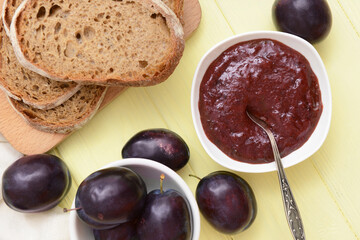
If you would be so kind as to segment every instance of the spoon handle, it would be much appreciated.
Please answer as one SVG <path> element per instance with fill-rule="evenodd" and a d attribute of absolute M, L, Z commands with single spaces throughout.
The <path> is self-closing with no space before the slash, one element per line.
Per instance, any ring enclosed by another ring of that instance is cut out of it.
<path fill-rule="evenodd" d="M 254 116 L 250 112 L 246 111 L 247 114 L 251 120 L 264 130 L 269 137 L 273 152 L 275 161 L 277 167 L 282 196 L 284 206 L 287 220 L 292 234 L 295 240 L 305 240 L 305 235 L 303 226 L 299 211 L 291 190 L 282 164 L 280 154 L 273 134 L 264 121 Z"/>
<path fill-rule="evenodd" d="M 281 159 L 275 139 L 272 132 L 264 129 L 269 137 L 274 154 L 275 161 L 277 166 L 279 179 L 281 190 L 283 202 L 285 210 L 286 217 L 292 234 L 295 240 L 305 240 L 305 235 L 301 217 L 296 203 L 291 190 L 286 176 L 284 170 Z"/>

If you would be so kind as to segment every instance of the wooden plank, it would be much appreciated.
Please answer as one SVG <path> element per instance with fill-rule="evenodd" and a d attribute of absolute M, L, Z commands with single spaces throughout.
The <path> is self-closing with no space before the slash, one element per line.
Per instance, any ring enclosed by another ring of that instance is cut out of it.
<path fill-rule="evenodd" d="M 360 176 L 358 172 L 360 165 L 359 161 L 356 160 L 360 158 L 360 150 L 358 146 L 360 139 L 359 133 L 360 127 L 357 120 L 360 116 L 357 105 L 360 101 L 359 88 L 360 90 L 360 83 L 358 78 L 360 71 L 357 58 L 360 55 L 359 18 L 360 5 L 358 0 L 341 0 L 337 1 L 328 1 L 333 13 L 333 25 L 328 39 L 323 45 L 319 44 L 316 47 L 323 58 L 329 75 L 332 89 L 333 99 L 333 112 L 332 125 L 326 142 L 321 150 L 314 159 L 314 164 L 323 180 L 327 185 L 332 195 L 344 217 L 348 222 L 350 227 L 358 239 L 360 239 L 360 209 L 358 204 L 360 201 L 360 195 L 358 191 L 358 185 L 360 181 Z"/>
<path fill-rule="evenodd" d="M 349 23 L 356 32 L 359 37 L 360 37 L 360 17 L 359 13 L 360 5 L 360 1 L 354 0 L 347 0 L 349 1 L 344 0 L 340 0 L 338 1 L 329 1 L 329 4 L 332 9 L 340 12 L 342 11 L 345 15 Z"/>

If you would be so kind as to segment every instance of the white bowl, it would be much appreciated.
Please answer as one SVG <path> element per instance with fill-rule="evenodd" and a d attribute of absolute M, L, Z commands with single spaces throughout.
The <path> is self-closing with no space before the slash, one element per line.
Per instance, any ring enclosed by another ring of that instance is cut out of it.
<path fill-rule="evenodd" d="M 159 188 L 160 177 L 161 173 L 165 174 L 165 178 L 163 182 L 163 186 L 164 190 L 170 189 L 174 189 L 180 192 L 184 197 L 187 200 L 190 211 L 192 234 L 192 240 L 198 240 L 200 233 L 200 215 L 197 203 L 190 189 L 181 177 L 171 169 L 164 165 L 154 161 L 140 158 L 127 158 L 129 159 L 118 160 L 107 165 L 102 168 L 115 167 L 126 167 L 133 170 L 141 176 L 146 184 L 148 192 Z M 70 211 L 70 240 L 93 240 L 94 238 L 92 231 L 88 226 L 79 219 L 75 211 Z M 73 209 L 75 204 L 73 203 Z"/>
<path fill-rule="evenodd" d="M 236 171 L 254 173 L 276 171 L 276 166 L 274 162 L 261 164 L 253 164 L 237 161 L 232 159 L 225 154 L 215 145 L 209 140 L 204 132 L 201 122 L 198 106 L 199 96 L 199 86 L 208 67 L 220 54 L 231 46 L 237 43 L 254 39 L 265 38 L 276 40 L 300 52 L 309 62 L 313 71 L 316 75 L 318 79 L 320 88 L 323 106 L 323 110 L 316 128 L 311 136 L 303 146 L 288 155 L 282 159 L 283 164 L 285 168 L 292 166 L 308 158 L 320 148 L 326 138 L 330 126 L 332 106 L 331 92 L 328 77 L 323 63 L 315 48 L 308 42 L 294 35 L 273 31 L 260 31 L 256 32 L 251 32 L 238 35 L 228 38 L 212 47 L 202 58 L 197 67 L 193 80 L 191 96 L 191 107 L 194 126 L 201 143 L 208 155 L 218 163 L 225 167 Z"/>

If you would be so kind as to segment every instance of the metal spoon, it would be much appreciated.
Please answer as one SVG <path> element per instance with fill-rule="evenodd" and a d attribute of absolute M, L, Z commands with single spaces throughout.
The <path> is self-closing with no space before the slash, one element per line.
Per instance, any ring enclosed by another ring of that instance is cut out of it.
<path fill-rule="evenodd" d="M 289 226 L 294 239 L 297 240 L 305 240 L 305 235 L 303 226 L 299 211 L 294 198 L 286 177 L 277 145 L 274 137 L 272 133 L 265 122 L 246 111 L 246 112 L 250 119 L 264 130 L 268 136 L 270 140 L 278 172 L 279 179 L 285 212 L 288 223 Z"/>

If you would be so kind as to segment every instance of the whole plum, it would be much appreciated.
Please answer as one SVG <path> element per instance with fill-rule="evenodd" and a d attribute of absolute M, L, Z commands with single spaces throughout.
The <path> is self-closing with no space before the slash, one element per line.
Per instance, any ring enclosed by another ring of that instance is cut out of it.
<path fill-rule="evenodd" d="M 312 43 L 318 42 L 327 36 L 330 30 L 332 24 L 332 20 L 330 8 L 325 0 L 276 0 L 273 6 L 272 12 L 273 20 L 277 28 L 281 31 L 293 34 L 303 38 L 308 41 Z"/>
<path fill-rule="evenodd" d="M 55 156 L 47 154 L 38 154 L 36 155 L 29 155 L 21 158 L 16 161 L 6 169 L 3 175 L 2 190 L 4 202 L 11 208 L 20 212 L 39 212 L 48 210 L 56 206 L 66 195 L 71 185 L 71 178 L 70 173 L 65 163 L 59 158 Z"/>
<path fill-rule="evenodd" d="M 165 129 L 148 129 L 140 132 L 133 136 L 124 146 L 122 150 L 122 158 L 144 158 L 156 161 L 161 163 L 176 171 L 180 169 L 185 166 L 188 161 L 190 156 L 189 149 L 187 145 L 183 139 L 177 134 L 169 130 Z"/>
<path fill-rule="evenodd" d="M 162 174 L 161 179 L 160 189 L 156 189 L 152 191 L 147 195 L 144 209 L 142 214 L 138 220 L 137 229 L 138 237 L 142 240 L 151 240 L 155 239 L 160 240 L 189 240 L 191 237 L 191 228 L 190 211 L 186 201 L 182 195 L 177 191 L 173 189 L 169 189 L 163 192 L 162 183 L 165 176 Z"/>
<path fill-rule="evenodd" d="M 109 168 L 101 169 L 89 175 L 79 186 L 77 194 L 79 208 L 77 212 L 80 218 L 91 226 L 95 223 L 100 223 L 100 226 L 120 224 L 129 221 L 133 220 L 140 215 L 145 203 L 145 199 L 147 194 L 147 188 L 142 178 L 136 173 L 130 169 L 123 167 L 111 167 Z"/>
<path fill-rule="evenodd" d="M 256 216 L 257 210 L 257 206 L 255 196 L 249 184 L 243 179 L 237 175 L 226 171 L 217 171 L 210 174 L 200 180 L 196 190 L 196 198 L 200 211 L 212 226 L 219 231 L 224 233 L 231 234 L 245 230 L 252 224 Z"/>

